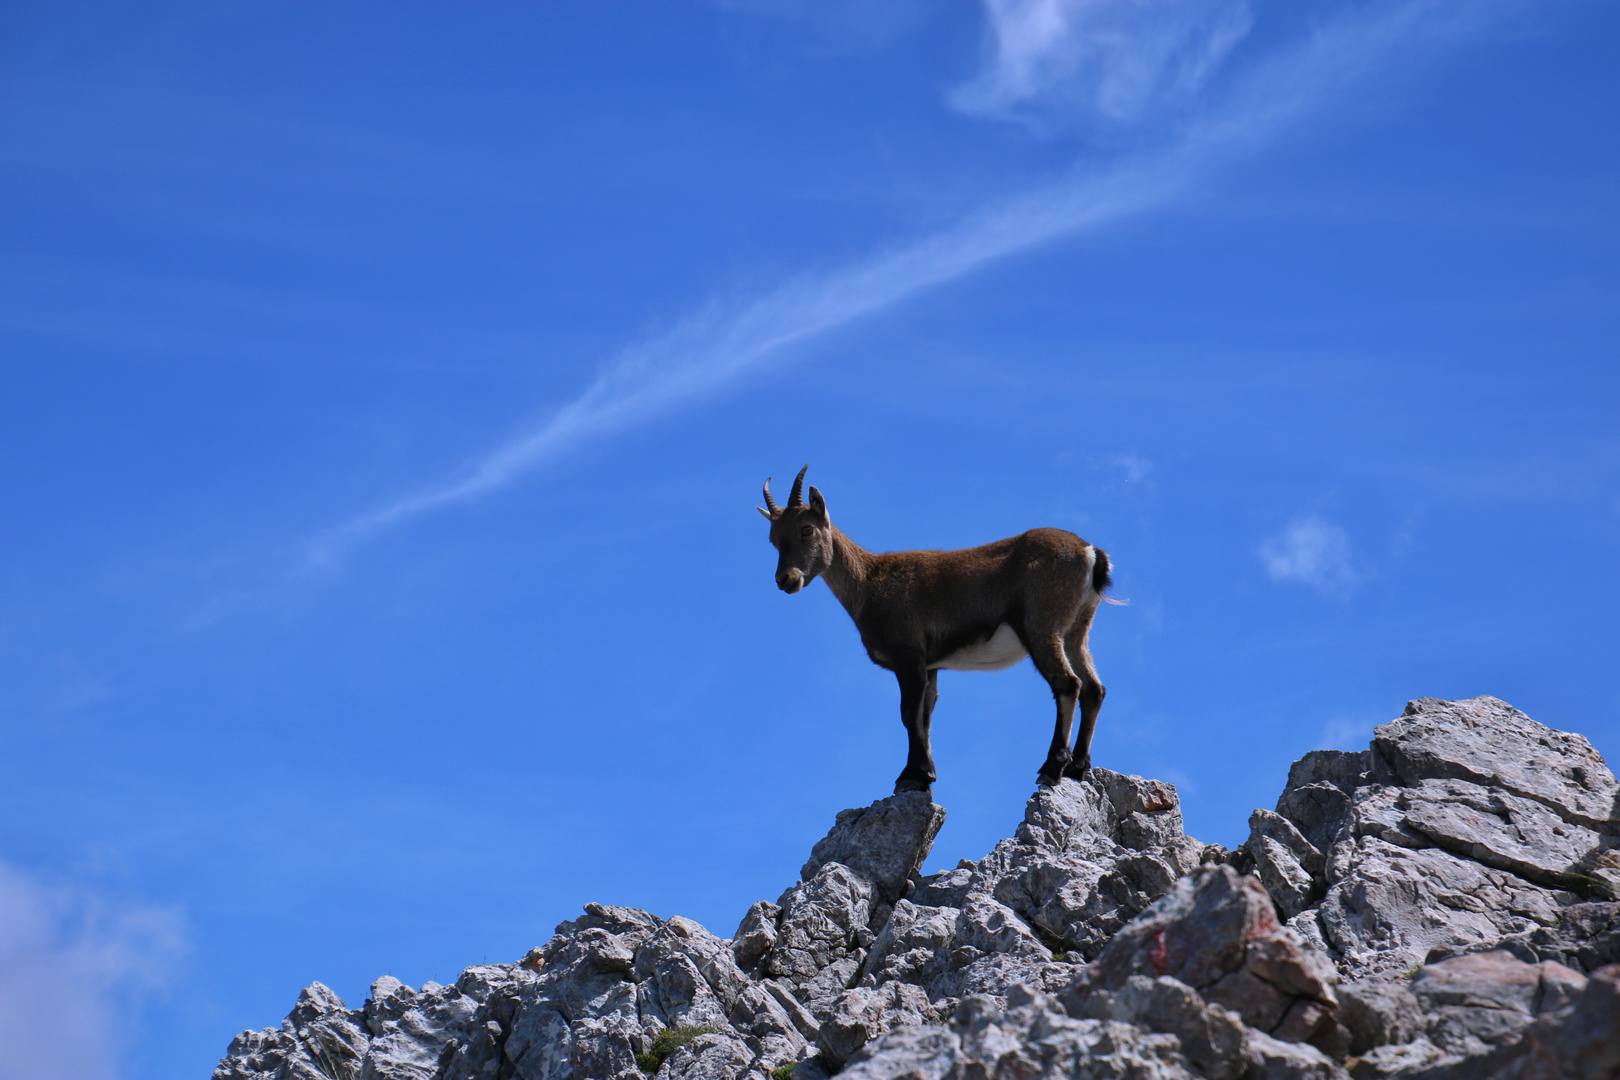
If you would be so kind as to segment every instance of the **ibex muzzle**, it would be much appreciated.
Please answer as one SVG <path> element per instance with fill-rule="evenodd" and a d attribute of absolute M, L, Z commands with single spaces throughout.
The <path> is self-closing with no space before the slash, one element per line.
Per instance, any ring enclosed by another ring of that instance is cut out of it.
<path fill-rule="evenodd" d="M 796 593 L 820 575 L 854 620 L 871 661 L 897 674 L 909 744 L 907 764 L 896 781 L 895 791 L 928 790 L 936 778 L 929 737 L 939 669 L 998 670 L 1029 656 L 1054 693 L 1058 714 L 1052 744 L 1037 781 L 1052 786 L 1064 776 L 1083 778 L 1090 767 L 1089 748 L 1105 690 L 1097 676 L 1088 645 L 1090 625 L 1111 579 L 1108 554 L 1069 532 L 1044 527 L 980 547 L 958 551 L 865 552 L 832 524 L 822 494 L 812 485 L 803 499 L 804 467 L 795 480 L 786 506 L 778 506 L 765 483 L 762 513 L 771 523 L 770 540 L 780 553 L 775 581 L 783 592 Z M 1068 743 L 1077 704 L 1082 718 L 1072 752 Z"/>

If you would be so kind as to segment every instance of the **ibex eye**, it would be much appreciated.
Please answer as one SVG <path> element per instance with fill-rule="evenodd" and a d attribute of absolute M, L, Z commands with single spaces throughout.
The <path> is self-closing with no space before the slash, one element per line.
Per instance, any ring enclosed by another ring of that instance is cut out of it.
<path fill-rule="evenodd" d="M 814 531 L 813 527 L 806 525 L 801 527 L 800 532 L 801 536 L 808 537 L 812 535 Z"/>

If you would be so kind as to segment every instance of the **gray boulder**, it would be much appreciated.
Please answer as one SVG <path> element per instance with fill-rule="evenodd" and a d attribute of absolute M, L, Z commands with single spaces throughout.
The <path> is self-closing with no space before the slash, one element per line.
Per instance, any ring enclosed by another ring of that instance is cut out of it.
<path fill-rule="evenodd" d="M 925 792 L 908 792 L 881 799 L 862 809 L 845 809 L 837 815 L 833 829 L 813 847 L 810 857 L 799 873 L 802 880 L 809 881 L 828 863 L 840 863 L 870 881 L 880 902 L 892 904 L 916 886 L 920 870 L 946 817 L 946 809 L 933 803 Z"/>
<path fill-rule="evenodd" d="M 1055 995 L 1069 983 L 1075 971 L 1074 966 L 1031 955 L 993 954 L 973 960 L 964 966 L 950 970 L 927 986 L 932 997 L 944 1010 L 955 999 L 971 996 L 987 997 L 1000 1003 L 1014 987 L 1021 986 Z"/>
<path fill-rule="evenodd" d="M 1334 1059 L 1312 1046 L 1277 1039 L 1260 1032 L 1251 1032 L 1245 1046 L 1246 1079 L 1251 1080 L 1339 1080 L 1349 1075 Z"/>
<path fill-rule="evenodd" d="M 1557 924 L 1562 907 L 1575 896 L 1537 886 L 1515 875 L 1436 848 L 1410 849 L 1371 836 L 1338 844 L 1329 863 L 1330 886 L 1316 913 L 1322 933 L 1344 971 L 1354 977 L 1403 974 L 1425 961 L 1433 950 L 1465 951 L 1492 948 L 1507 936 Z"/>
<path fill-rule="evenodd" d="M 1615 844 L 1614 838 L 1570 821 L 1544 804 L 1502 790 L 1456 779 L 1426 779 L 1400 791 L 1396 806 L 1407 826 L 1443 848 L 1486 865 L 1511 872 L 1527 880 L 1551 888 L 1579 888 L 1589 883 L 1608 884 L 1592 876 L 1600 856 Z"/>
<path fill-rule="evenodd" d="M 373 985 L 372 996 L 365 1009 L 372 1039 L 359 1073 L 360 1080 L 431 1080 L 437 1073 L 445 1046 L 467 1040 L 480 1004 L 455 986 L 446 987 L 428 982 L 417 992 L 386 976 Z"/>
<path fill-rule="evenodd" d="M 1421 1005 L 1407 984 L 1401 981 L 1368 980 L 1354 983 L 1341 983 L 1337 990 L 1340 1006 L 1340 1018 L 1350 1035 L 1348 1053 L 1359 1056 L 1380 1047 L 1409 1043 L 1424 1031 L 1424 1017 Z"/>
<path fill-rule="evenodd" d="M 797 1051 L 819 1038 L 819 1024 L 784 984 L 771 980 L 751 984 L 740 994 L 728 1017 L 731 1026 L 740 1033 L 762 1039 L 777 1037 L 787 1046 Z"/>
<path fill-rule="evenodd" d="M 868 956 L 862 985 L 878 986 L 893 979 L 925 986 L 949 969 L 951 945 L 955 938 L 960 909 L 952 907 L 919 905 L 903 899 L 895 905 L 887 922 L 877 935 Z"/>
<path fill-rule="evenodd" d="M 939 1080 L 971 1077 L 998 1080 L 1070 1076 L 1115 1080 L 1197 1080 L 1174 1036 L 1148 1033 L 1128 1023 L 1067 1017 L 1050 996 L 1013 990 L 1007 1007 L 988 997 L 968 997 L 961 1002 L 948 1027 L 905 1027 L 880 1037 L 854 1056 L 840 1076 L 853 1080 Z"/>
<path fill-rule="evenodd" d="M 657 1075 L 668 1080 L 737 1080 L 752 1073 L 758 1056 L 745 1040 L 730 1032 L 716 1031 L 699 1035 L 683 1045 L 664 1062 Z M 597 1075 L 587 1072 L 585 1076 Z"/>
<path fill-rule="evenodd" d="M 1587 974 L 1620 961 L 1620 902 L 1596 901 L 1572 904 L 1562 909 L 1561 916 L 1553 926 L 1540 926 L 1502 939 L 1500 946 L 1520 959 L 1532 963 L 1550 959 Z"/>
<path fill-rule="evenodd" d="M 1251 1027 L 1286 1041 L 1310 1043 L 1341 1054 L 1349 1039 L 1337 1021 L 1336 974 L 1331 964 L 1291 930 L 1278 923 L 1269 895 L 1254 878 L 1241 877 L 1227 866 L 1198 870 L 1177 882 L 1171 892 L 1115 936 L 1098 958 L 1075 978 L 1062 998 L 1073 1015 L 1086 1015 L 1088 998 L 1099 991 L 1119 993 L 1133 977 L 1170 977 L 1196 990 L 1205 1001 L 1223 1006 Z"/>
<path fill-rule="evenodd" d="M 781 913 L 780 905 L 762 900 L 754 903 L 746 913 L 735 934 L 732 943 L 734 959 L 742 970 L 752 970 L 756 964 L 776 944 Z"/>
<path fill-rule="evenodd" d="M 1254 864 L 1254 873 L 1266 887 L 1284 918 L 1293 918 L 1318 898 L 1324 881 L 1325 857 L 1319 849 L 1303 836 L 1292 821 L 1278 813 L 1257 808 L 1250 817 L 1250 835 L 1246 848 Z"/>
<path fill-rule="evenodd" d="M 330 989 L 317 982 L 302 991 L 280 1030 L 267 1028 L 257 1032 L 245 1031 L 232 1040 L 225 1057 L 212 1073 L 215 1080 L 323 1080 L 333 1075 L 358 1076 L 369 1048 L 370 1036 L 363 1010 L 350 1010 Z"/>
<path fill-rule="evenodd" d="M 796 984 L 808 982 L 836 961 L 846 959 L 858 950 L 857 934 L 869 921 L 873 887 L 868 880 L 840 863 L 825 863 L 814 876 L 791 887 L 779 900 L 780 918 L 777 929 L 777 940 L 762 960 L 761 971 Z"/>
<path fill-rule="evenodd" d="M 1578 969 L 1608 961 L 1611 946 L 1586 933 L 1560 934 L 1567 910 L 1585 895 L 1613 896 L 1620 882 L 1614 803 L 1620 786 L 1585 738 L 1545 727 L 1493 697 L 1462 701 L 1414 700 L 1399 719 L 1378 728 L 1371 749 L 1360 753 L 1316 751 L 1296 762 L 1274 813 L 1257 811 L 1238 864 L 1252 866 L 1292 926 L 1328 952 L 1346 975 L 1357 978 L 1400 975 L 1431 959 L 1503 947 L 1526 959 L 1576 959 Z"/>
<path fill-rule="evenodd" d="M 846 1080 L 941 1080 L 954 1073 L 961 1055 L 960 1039 L 954 1032 L 940 1027 L 918 1026 L 901 1028 L 882 1037 L 859 1052 L 839 1075 Z M 812 1064 L 794 1070 L 794 1080 L 817 1080 L 826 1074 Z"/>
<path fill-rule="evenodd" d="M 1085 781 L 1064 780 L 1055 786 L 1039 788 L 1026 803 L 1024 820 L 1015 833 L 979 861 L 924 880 L 914 899 L 924 905 L 965 907 L 973 896 L 988 896 L 1015 912 L 1053 954 L 1073 950 L 1086 958 L 1097 955 L 1111 935 L 1167 891 L 1176 878 L 1200 864 L 1207 846 L 1184 835 L 1178 797 L 1173 785 L 1094 767 Z"/>
<path fill-rule="evenodd" d="M 1424 967 L 1410 987 L 1426 1015 L 1426 1033 L 1429 1041 L 1448 1054 L 1458 1057 L 1475 1056 L 1516 1040 L 1538 1015 L 1557 1011 L 1572 1003 L 1586 986 L 1587 978 L 1552 961 L 1533 966 L 1518 960 L 1502 950 L 1459 957 Z"/>
<path fill-rule="evenodd" d="M 1456 779 L 1499 790 L 1543 804 L 1568 821 L 1605 833 L 1615 819 L 1620 787 L 1601 756 L 1583 736 L 1546 727 L 1499 699 L 1484 696 L 1455 702 L 1422 697 L 1409 703 L 1403 716 L 1376 729 L 1373 748 L 1378 761 L 1404 786 L 1414 786 L 1426 779 Z"/>
<path fill-rule="evenodd" d="M 1619 964 L 1594 971 L 1585 987 L 1568 1008 L 1541 1018 L 1528 1030 L 1494 1080 L 1613 1080 L 1620 1075 L 1620 970 Z"/>
<path fill-rule="evenodd" d="M 847 991 L 838 997 L 821 1026 L 817 1043 L 820 1059 L 824 1064 L 839 1067 L 874 1038 L 900 1027 L 936 1023 L 940 1018 L 921 987 L 901 982 L 887 982 L 880 988 L 858 987 Z"/>
<path fill-rule="evenodd" d="M 1169 976 L 1152 977 L 1131 975 L 1118 991 L 1099 990 L 1087 996 L 1080 1007 L 1085 1017 L 1128 1022 L 1150 1031 L 1176 1035 L 1184 1055 L 1209 1080 L 1235 1080 L 1245 1072 L 1246 1029 L 1240 1018 L 1218 1005 L 1208 1004 L 1194 989 Z"/>

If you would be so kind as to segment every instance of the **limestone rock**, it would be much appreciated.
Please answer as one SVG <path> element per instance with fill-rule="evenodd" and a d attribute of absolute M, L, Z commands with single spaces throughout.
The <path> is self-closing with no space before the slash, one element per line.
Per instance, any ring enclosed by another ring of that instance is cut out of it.
<path fill-rule="evenodd" d="M 1519 877 L 1437 849 L 1409 850 L 1369 836 L 1339 845 L 1330 864 L 1331 885 L 1318 910 L 1325 937 L 1350 972 L 1359 976 L 1404 972 L 1423 962 L 1432 950 L 1490 948 L 1509 935 L 1557 923 L 1561 906 L 1574 897 L 1537 886 Z"/>
<path fill-rule="evenodd" d="M 797 983 L 807 982 L 836 961 L 847 958 L 856 947 L 856 931 L 867 926 L 874 887 L 868 880 L 842 864 L 833 862 L 822 865 L 810 879 L 799 883 L 784 893 L 779 903 L 781 911 L 777 940 L 762 961 L 761 970 L 769 975 Z"/>
<path fill-rule="evenodd" d="M 1561 918 L 1552 926 L 1541 926 L 1501 939 L 1500 946 L 1522 960 L 1533 963 L 1543 960 L 1553 960 L 1582 972 L 1591 972 L 1611 964 L 1620 963 L 1620 901 L 1574 903 L 1562 909 Z"/>
<path fill-rule="evenodd" d="M 1338 1080 L 1349 1075 L 1334 1060 L 1312 1046 L 1275 1039 L 1261 1032 L 1252 1032 L 1246 1044 L 1245 1055 L 1249 1068 L 1246 1075 L 1251 1080 Z"/>
<path fill-rule="evenodd" d="M 953 942 L 953 950 L 973 950 L 972 959 L 995 953 L 1008 953 L 1049 959 L 1050 950 L 1042 944 L 1024 920 L 1010 908 L 989 897 L 978 896 L 969 900 L 957 917 Z"/>
<path fill-rule="evenodd" d="M 1067 1017 L 1049 996 L 1015 992 L 1006 1008 L 990 998 L 971 997 L 962 1001 L 948 1028 L 904 1027 L 879 1038 L 855 1055 L 840 1076 L 855 1080 L 879 1080 L 965 1078 L 1086 1077 L 1126 1080 L 1196 1080 L 1173 1035 L 1149 1034 L 1128 1023 Z"/>
<path fill-rule="evenodd" d="M 330 989 L 317 982 L 302 991 L 280 1030 L 245 1031 L 232 1040 L 224 1058 L 214 1072 L 214 1080 L 257 1080 L 273 1077 L 289 1080 L 321 1080 L 337 1072 L 357 1076 L 371 1044 L 363 1010 L 350 1010 Z"/>
<path fill-rule="evenodd" d="M 1278 923 L 1269 896 L 1255 879 L 1241 877 L 1225 866 L 1199 870 L 1178 881 L 1170 893 L 1115 936 L 1102 953 L 1065 991 L 1064 1002 L 1073 1014 L 1084 1015 L 1090 1007 L 1086 1000 L 1097 991 L 1120 992 L 1133 976 L 1170 977 L 1194 989 L 1209 1003 L 1221 1005 L 1252 1027 L 1288 1040 L 1335 1048 L 1348 1041 L 1337 1021 L 1336 974 L 1330 964 L 1292 931 Z"/>
<path fill-rule="evenodd" d="M 800 874 L 802 880 L 811 881 L 826 864 L 834 862 L 843 864 L 872 883 L 878 900 L 891 904 L 915 886 L 921 868 L 946 817 L 945 809 L 933 803 L 925 792 L 906 792 L 876 801 L 866 808 L 842 810 L 836 817 L 835 827 L 815 845 Z"/>
<path fill-rule="evenodd" d="M 739 996 L 728 1017 L 730 1025 L 740 1033 L 762 1039 L 778 1036 L 785 1046 L 797 1053 L 819 1036 L 819 1025 L 784 985 L 768 981 L 749 985 Z"/>
<path fill-rule="evenodd" d="M 1586 985 L 1586 978 L 1556 963 L 1526 964 L 1503 950 L 1462 956 L 1424 967 L 1412 984 L 1412 991 L 1427 1015 L 1427 1037 L 1445 1053 L 1462 1057 L 1482 1054 L 1496 1046 L 1513 1041 L 1540 1013 L 1555 1011 L 1571 1002 Z"/>
<path fill-rule="evenodd" d="M 1220 1006 L 1206 1003 L 1191 987 L 1166 975 L 1155 979 L 1132 975 L 1118 991 L 1098 991 L 1088 996 L 1082 1006 L 1085 1017 L 1122 1021 L 1178 1037 L 1183 1054 L 1209 1080 L 1234 1080 L 1244 1072 L 1245 1028 L 1240 1019 Z"/>
<path fill-rule="evenodd" d="M 1341 984 L 1337 990 L 1341 1009 L 1340 1016 L 1351 1037 L 1348 1053 L 1359 1056 L 1379 1047 L 1410 1042 L 1423 1031 L 1422 1007 L 1405 982 L 1370 980 L 1364 982 Z"/>
<path fill-rule="evenodd" d="M 896 1028 L 937 1022 L 939 1018 L 922 988 L 903 982 L 889 982 L 880 988 L 858 987 L 847 991 L 838 998 L 825 1022 L 821 1026 L 817 1044 L 822 1062 L 839 1067 L 871 1040 Z"/>
<path fill-rule="evenodd" d="M 397 1007 L 406 1003 L 399 1000 L 408 996 L 408 1007 L 386 1018 L 367 1009 L 373 1037 L 359 1074 L 362 1080 L 431 1080 L 438 1072 L 441 1056 L 447 1044 L 465 1041 L 479 1004 L 455 986 L 445 987 L 429 982 L 415 993 L 390 979 L 396 991 L 391 1003 Z M 374 984 L 373 1002 L 377 1002 L 377 989 Z"/>
<path fill-rule="evenodd" d="M 1014 987 L 1023 986 L 1051 994 L 1057 994 L 1068 984 L 1075 970 L 1072 965 L 1030 955 L 995 954 L 974 959 L 964 966 L 947 971 L 928 985 L 931 998 L 937 1002 L 974 996 L 985 997 L 998 1002 L 1004 1001 Z"/>
<path fill-rule="evenodd" d="M 1200 864 L 1206 846 L 1184 836 L 1178 796 L 1173 785 L 1094 767 L 1085 781 L 1062 780 L 1058 785 L 1039 788 L 1026 805 L 1024 819 L 1013 838 L 1001 842 L 983 860 L 925 880 L 914 899 L 927 905 L 965 907 L 972 896 L 987 895 L 1017 913 L 1052 952 L 1076 951 L 1085 957 L 1096 956 L 1111 935 L 1169 889 L 1176 878 Z"/>
<path fill-rule="evenodd" d="M 959 910 L 951 907 L 925 906 L 901 899 L 894 907 L 890 917 L 876 938 L 868 956 L 863 985 L 877 986 L 892 979 L 923 985 L 929 984 L 949 967 L 950 944 L 954 941 Z"/>
<path fill-rule="evenodd" d="M 1550 729 L 1496 698 L 1486 696 L 1460 701 L 1420 698 L 1409 703 L 1403 716 L 1376 729 L 1373 750 L 1403 785 L 1412 786 L 1426 779 L 1459 779 L 1527 798 L 1547 806 L 1569 821 L 1605 833 L 1615 817 L 1620 788 L 1601 756 L 1582 735 Z"/>
<path fill-rule="evenodd" d="M 768 901 L 761 900 L 754 903 L 745 915 L 734 936 L 732 946 L 735 961 L 743 970 L 750 970 L 776 943 L 778 936 L 777 926 L 781 915 L 781 907 Z"/>
<path fill-rule="evenodd" d="M 744 1040 L 729 1032 L 714 1032 L 699 1035 L 680 1048 L 665 1062 L 658 1075 L 673 1080 L 736 1080 L 747 1073 L 756 1056 Z M 594 1077 L 596 1073 L 586 1073 L 582 1076 Z M 638 1069 L 636 1076 L 642 1076 Z"/>
<path fill-rule="evenodd" d="M 1456 779 L 1426 779 L 1400 792 L 1397 804 L 1406 824 L 1445 849 L 1551 888 L 1580 887 L 1587 878 L 1598 854 L 1614 846 L 1615 838 L 1571 822 L 1544 804 L 1502 790 Z"/>
<path fill-rule="evenodd" d="M 1254 873 L 1267 889 L 1284 919 L 1293 918 L 1319 897 L 1324 881 L 1325 857 L 1319 849 L 1303 836 L 1292 821 L 1278 813 L 1257 808 L 1250 817 L 1250 836 L 1245 847 L 1254 865 Z"/>
<path fill-rule="evenodd" d="M 1290 780 L 1276 804 L 1276 813 L 1288 819 L 1314 848 L 1325 853 L 1337 842 L 1350 834 L 1352 826 L 1352 792 L 1356 789 L 1343 783 L 1332 783 L 1315 779 L 1316 770 L 1299 768 L 1324 751 L 1315 751 L 1295 763 Z M 1304 781 L 1296 783 L 1295 777 L 1303 777 Z"/>
<path fill-rule="evenodd" d="M 214 1074 L 222 1080 L 641 1080 L 659 1046 L 658 1080 L 763 1080 L 790 1064 L 796 1080 L 824 1080 L 840 1066 L 852 1080 L 976 1080 L 1068 1076 L 1235 1080 L 1354 1076 L 1360 1080 L 1620 1080 L 1620 868 L 1613 775 L 1582 737 L 1546 728 L 1492 697 L 1456 702 L 1417 699 L 1362 752 L 1314 751 L 1294 764 L 1275 809 L 1253 813 L 1247 841 L 1234 853 L 1186 837 L 1174 786 L 1102 770 L 1035 791 L 1013 836 L 943 874 L 918 875 L 945 812 L 917 792 L 842 812 L 780 901 L 752 904 L 730 942 L 688 919 L 593 903 L 517 964 L 469 967 L 452 987 L 378 979 L 362 1009 L 351 1009 L 319 983 L 303 992 L 281 1028 L 238 1034 Z"/>
<path fill-rule="evenodd" d="M 1502 1071 L 1500 1080 L 1614 1080 L 1620 1073 L 1620 988 L 1620 964 L 1596 970 L 1583 990 L 1565 1013 L 1539 1019 L 1519 1045 L 1522 1056 Z"/>
<path fill-rule="evenodd" d="M 902 1077 L 912 1080 L 942 1080 L 955 1069 L 960 1053 L 960 1041 L 953 1031 L 935 1027 L 910 1027 L 896 1030 L 863 1049 L 839 1075 L 847 1080 L 895 1080 Z M 801 1073 L 815 1076 L 810 1070 L 801 1068 L 794 1071 L 795 1080 L 803 1080 Z"/>
<path fill-rule="evenodd" d="M 1423 1074 L 1424 1070 L 1439 1063 L 1444 1056 L 1441 1051 L 1422 1037 L 1412 1041 L 1379 1047 L 1344 1062 L 1346 1069 L 1355 1080 L 1391 1080 Z"/>

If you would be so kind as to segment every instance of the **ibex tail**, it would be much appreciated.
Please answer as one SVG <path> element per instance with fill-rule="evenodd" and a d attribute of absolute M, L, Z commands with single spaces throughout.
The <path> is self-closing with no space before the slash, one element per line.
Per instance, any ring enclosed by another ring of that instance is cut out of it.
<path fill-rule="evenodd" d="M 1099 548 L 1093 548 L 1095 555 L 1095 561 L 1092 573 L 1092 584 L 1095 591 L 1100 594 L 1104 593 L 1112 584 L 1110 560 L 1106 552 Z M 1129 601 L 1115 599 L 1103 595 L 1104 602 L 1118 606 L 1127 606 Z"/>

